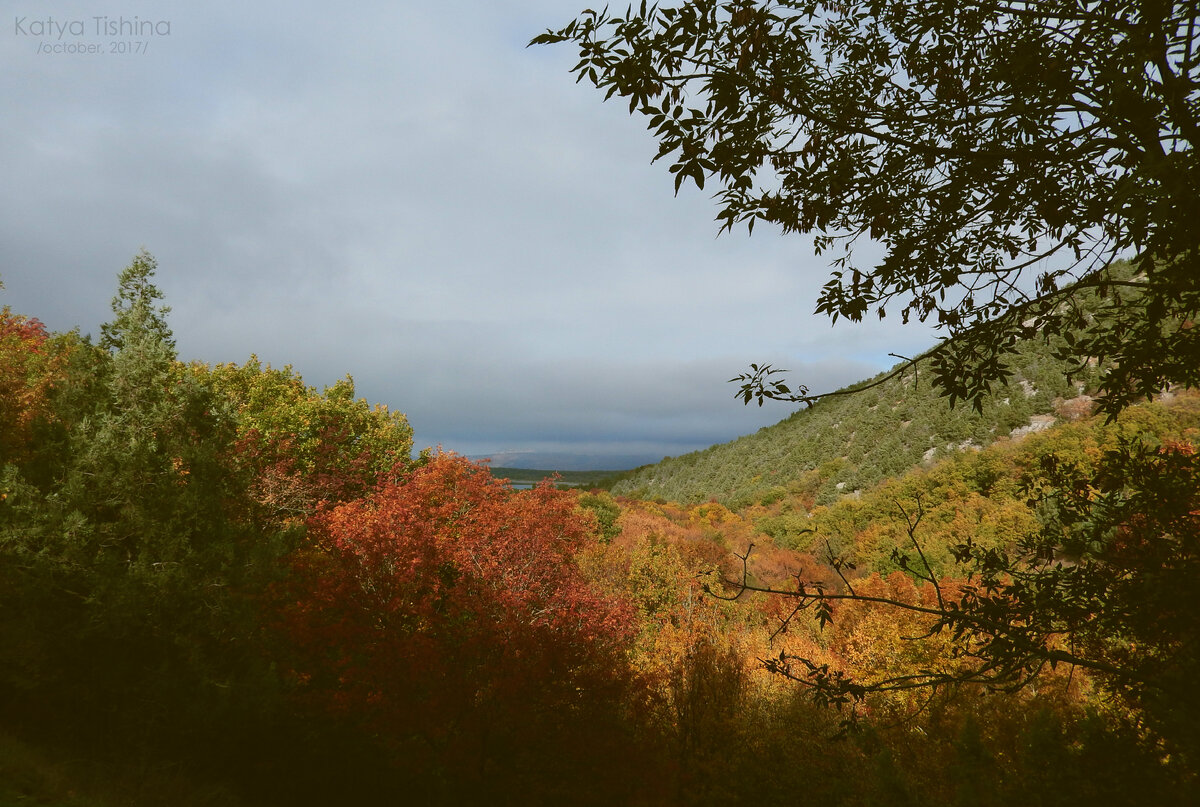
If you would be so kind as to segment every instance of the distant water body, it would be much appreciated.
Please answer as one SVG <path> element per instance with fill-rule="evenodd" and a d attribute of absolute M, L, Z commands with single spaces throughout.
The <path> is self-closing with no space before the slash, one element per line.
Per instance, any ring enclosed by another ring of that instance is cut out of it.
<path fill-rule="evenodd" d="M 508 484 L 514 489 L 519 490 L 530 489 L 541 483 L 537 481 L 512 481 Z M 579 482 L 570 482 L 559 480 L 556 485 L 574 487 L 584 484 Z"/>

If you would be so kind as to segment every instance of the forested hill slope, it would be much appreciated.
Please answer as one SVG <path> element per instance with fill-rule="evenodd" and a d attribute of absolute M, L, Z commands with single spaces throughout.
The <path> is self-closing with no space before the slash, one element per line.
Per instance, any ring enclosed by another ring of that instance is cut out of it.
<path fill-rule="evenodd" d="M 820 504 L 871 486 L 921 463 L 1012 435 L 1015 430 L 1044 428 L 1059 419 L 1072 419 L 1090 411 L 1085 394 L 1094 380 L 1091 376 L 1068 378 L 1068 366 L 1054 357 L 1042 341 L 1023 342 L 1011 363 L 1013 378 L 985 402 L 980 413 L 962 402 L 953 408 L 920 373 L 909 372 L 856 394 L 828 398 L 754 434 L 629 472 L 613 484 L 613 493 L 642 498 L 658 498 L 685 503 L 713 499 L 734 507 L 773 500 L 787 494 L 800 494 Z"/>

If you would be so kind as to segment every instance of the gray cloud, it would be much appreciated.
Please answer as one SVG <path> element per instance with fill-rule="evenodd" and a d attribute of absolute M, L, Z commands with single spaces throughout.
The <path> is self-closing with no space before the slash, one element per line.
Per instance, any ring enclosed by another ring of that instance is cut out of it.
<path fill-rule="evenodd" d="M 112 0 L 103 14 L 171 19 L 172 31 L 142 56 L 35 55 L 36 42 L 0 28 L 1 149 L 0 262 L 3 301 L 60 329 L 95 331 L 107 315 L 116 274 L 143 244 L 156 255 L 182 355 L 211 362 L 244 360 L 252 351 L 276 365 L 291 364 L 318 386 L 351 372 L 363 394 L 409 414 L 420 441 L 470 453 L 530 450 L 660 456 L 731 438 L 787 415 L 783 408 L 741 408 L 725 380 L 754 360 L 797 368 L 812 388 L 844 384 L 889 365 L 888 352 L 914 353 L 930 341 L 929 331 L 888 321 L 835 329 L 809 313 L 828 268 L 805 241 L 763 232 L 716 237 L 712 199 L 686 188 L 676 199 L 665 166 L 648 164 L 655 147 L 640 122 L 568 75 L 575 54 L 564 48 L 524 48 L 532 34 L 569 20 L 582 6 L 573 0 L 428 4 L 362 3 L 346 11 L 311 2 L 211 3 L 182 7 Z M 47 6 L 31 1 L 14 13 L 44 16 Z M 95 12 L 80 5 L 54 14 L 89 18 Z"/>

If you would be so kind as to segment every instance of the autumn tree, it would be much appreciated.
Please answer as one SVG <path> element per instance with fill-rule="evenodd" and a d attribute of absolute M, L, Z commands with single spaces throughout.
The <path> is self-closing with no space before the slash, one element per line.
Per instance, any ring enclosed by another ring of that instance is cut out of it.
<path fill-rule="evenodd" d="M 594 519 L 575 505 L 575 494 L 542 487 L 515 493 L 481 466 L 444 453 L 416 466 L 366 496 L 320 513 L 313 518 L 314 545 L 300 556 L 283 607 L 284 620 L 295 647 L 293 670 L 300 696 L 323 709 L 363 723 L 390 743 L 399 763 L 421 770 L 442 796 L 491 788 L 546 800 L 559 787 L 562 799 L 577 801 L 591 786 L 595 799 L 624 785 L 602 781 L 600 748 L 622 757 L 622 717 L 634 690 L 623 652 L 631 631 L 629 608 L 589 587 L 574 564 L 574 553 L 596 540 Z M 569 792 L 570 782 L 579 782 L 580 792 Z"/>
<path fill-rule="evenodd" d="M 54 383 L 54 366 L 62 363 L 44 325 L 38 319 L 14 314 L 7 305 L 0 309 L 0 465 L 29 458 L 33 428 L 38 419 L 49 416 L 48 395 Z"/>
<path fill-rule="evenodd" d="M 393 477 L 411 462 L 413 432 L 404 415 L 380 404 L 373 406 L 355 395 L 355 384 L 349 376 L 320 391 L 306 384 L 291 367 L 273 368 L 253 357 L 244 364 L 192 365 L 191 374 L 214 389 L 228 407 L 236 430 L 235 463 L 250 476 L 251 492 L 268 519 L 276 523 L 304 521 L 320 504 L 347 501 L 362 496 L 383 476 Z"/>
<path fill-rule="evenodd" d="M 721 230 L 767 221 L 784 231 L 812 235 L 818 253 L 834 251 L 834 271 L 819 295 L 816 312 L 857 321 L 870 314 L 931 322 L 948 337 L 925 356 L 935 382 L 948 396 L 978 402 L 1010 372 L 1005 360 L 1022 336 L 1062 336 L 1057 348 L 1081 368 L 1092 357 L 1103 361 L 1100 404 L 1110 413 L 1173 382 L 1200 382 L 1200 332 L 1191 326 L 1200 310 L 1200 166 L 1200 21 L 1196 2 L 1156 0 L 1099 3 L 1076 0 L 897 3 L 878 0 L 692 0 L 612 11 L 589 11 L 532 43 L 573 42 L 580 53 L 574 72 L 644 117 L 679 187 L 715 180 Z M 769 398 L 811 402 L 820 396 L 773 379 L 772 368 L 757 365 L 741 377 L 745 400 Z M 857 261 L 852 247 L 869 239 L 883 246 L 884 258 L 872 267 Z M 1127 272 L 1106 269 L 1117 256 L 1137 255 Z"/>

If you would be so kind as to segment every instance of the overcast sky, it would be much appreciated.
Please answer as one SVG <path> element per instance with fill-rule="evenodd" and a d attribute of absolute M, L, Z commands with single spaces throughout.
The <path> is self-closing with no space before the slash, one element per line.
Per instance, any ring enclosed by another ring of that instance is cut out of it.
<path fill-rule="evenodd" d="M 727 380 L 754 361 L 790 368 L 814 389 L 832 389 L 890 366 L 889 351 L 912 355 L 932 343 L 931 332 L 891 321 L 836 327 L 810 313 L 829 267 L 806 240 L 761 229 L 718 237 L 711 195 L 692 190 L 675 197 L 666 162 L 650 165 L 656 147 L 642 121 L 568 73 L 577 54 L 567 45 L 526 49 L 530 37 L 571 20 L 587 3 L 580 0 L 358 2 L 346 8 L 326 2 L 60 2 L 0 0 L 0 280 L 0 302 L 60 330 L 92 332 L 109 317 L 116 276 L 142 246 L 155 255 L 182 359 L 241 363 L 253 353 L 276 366 L 290 364 L 318 388 L 350 373 L 361 395 L 406 413 L 419 444 L 511 461 L 577 454 L 578 464 L 606 467 L 657 460 L 749 433 L 790 414 L 785 406 L 742 407 Z M 112 35 L 103 27 L 153 22 L 154 35 Z"/>

